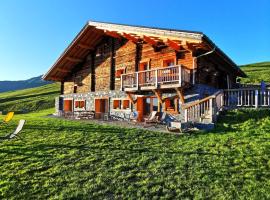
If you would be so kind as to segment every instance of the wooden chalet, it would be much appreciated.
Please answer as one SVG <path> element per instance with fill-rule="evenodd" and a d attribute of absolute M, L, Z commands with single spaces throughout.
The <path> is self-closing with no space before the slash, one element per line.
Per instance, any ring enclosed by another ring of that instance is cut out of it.
<path fill-rule="evenodd" d="M 144 116 L 148 115 L 153 111 L 165 112 L 179 119 L 184 118 L 188 120 L 187 114 L 183 108 L 190 108 L 195 102 L 199 102 L 204 98 L 212 95 L 219 89 L 228 89 L 234 87 L 237 77 L 246 76 L 230 58 L 205 35 L 201 32 L 179 30 L 127 25 L 108 23 L 89 21 L 83 28 L 42 79 L 61 82 L 61 94 L 56 103 L 56 113 L 81 113 L 94 112 L 97 119 L 108 115 L 123 119 L 133 111 L 138 111 L 138 120 L 143 121 Z M 205 105 L 209 107 L 209 103 Z"/>

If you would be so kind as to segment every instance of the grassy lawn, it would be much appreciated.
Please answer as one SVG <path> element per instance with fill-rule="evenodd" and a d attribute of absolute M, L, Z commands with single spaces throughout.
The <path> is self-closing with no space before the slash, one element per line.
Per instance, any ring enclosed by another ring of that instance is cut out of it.
<path fill-rule="evenodd" d="M 41 110 L 50 108 L 54 107 L 54 97 L 59 96 L 60 90 L 60 86 L 57 82 L 53 84 L 49 84 L 47 85 L 34 88 L 27 89 L 0 93 L 0 111 L 4 111 L 5 112 L 10 111 L 14 111 L 18 113 L 24 113 Z"/>
<path fill-rule="evenodd" d="M 43 117 L 54 110 L 47 110 L 42 112 L 15 116 L 15 120 L 6 128 L 0 128 L 0 136 L 14 129 L 18 119 L 25 118 L 27 123 L 22 134 L 23 140 L 0 141 L 0 199 L 88 199 L 139 199 L 157 199 L 161 197 L 167 199 L 270 199 L 270 181 L 270 111 L 254 110 L 233 111 L 221 118 L 216 129 L 210 133 L 200 132 L 182 136 L 171 134 L 153 132 L 87 123 L 76 121 L 68 121 Z"/>

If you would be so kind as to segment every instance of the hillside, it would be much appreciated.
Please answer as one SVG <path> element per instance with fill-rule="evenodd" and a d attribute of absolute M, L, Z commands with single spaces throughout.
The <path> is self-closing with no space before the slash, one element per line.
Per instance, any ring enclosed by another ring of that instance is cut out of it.
<path fill-rule="evenodd" d="M 34 88 L 27 89 L 15 91 L 0 93 L 0 111 L 6 112 L 9 111 L 14 111 L 18 113 L 23 113 L 40 110 L 54 107 L 54 98 L 59 95 L 59 93 L 60 87 L 58 83 L 52 83 L 54 84 L 50 84 Z"/>
<path fill-rule="evenodd" d="M 14 81 L 0 81 L 0 92 L 4 92 L 8 91 L 19 90 L 29 88 L 38 87 L 44 85 L 50 84 L 53 82 L 47 81 L 42 80 L 41 76 L 37 76 L 39 77 L 34 77 L 26 80 Z"/>
<path fill-rule="evenodd" d="M 243 78 L 241 79 L 241 83 L 260 83 L 262 80 L 266 82 L 270 83 L 270 62 L 260 62 L 262 63 L 257 63 L 245 65 L 240 66 L 243 71 L 248 75 L 248 78 Z"/>

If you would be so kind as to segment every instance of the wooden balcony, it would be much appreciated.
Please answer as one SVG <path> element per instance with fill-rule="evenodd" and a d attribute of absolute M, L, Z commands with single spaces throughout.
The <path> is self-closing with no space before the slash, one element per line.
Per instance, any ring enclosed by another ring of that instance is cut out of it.
<path fill-rule="evenodd" d="M 161 89 L 176 88 L 181 87 L 186 83 L 190 83 L 190 70 L 189 70 L 185 68 L 180 65 L 176 65 L 176 66 L 167 67 L 151 69 L 151 70 L 140 71 L 132 73 L 124 74 L 121 75 L 121 85 L 122 91 L 129 91 L 148 90 Z"/>

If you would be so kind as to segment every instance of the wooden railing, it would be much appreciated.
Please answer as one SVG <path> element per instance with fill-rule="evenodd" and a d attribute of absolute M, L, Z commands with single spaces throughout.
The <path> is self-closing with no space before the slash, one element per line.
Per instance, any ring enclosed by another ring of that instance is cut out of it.
<path fill-rule="evenodd" d="M 232 89 L 224 90 L 224 100 L 225 106 L 229 108 L 238 107 L 254 107 L 256 108 L 261 107 L 265 107 L 270 106 L 270 90 L 266 88 L 265 92 L 260 89 L 254 88 L 241 88 L 237 89 Z"/>
<path fill-rule="evenodd" d="M 216 121 L 217 116 L 220 110 L 223 108 L 224 104 L 223 97 L 223 93 L 222 91 L 218 91 L 218 92 L 210 96 L 200 100 L 192 102 L 193 103 L 187 104 L 182 106 L 182 110 L 184 111 L 185 122 L 199 122 L 203 120 L 203 118 L 208 118 L 212 122 Z"/>
<path fill-rule="evenodd" d="M 177 84 L 181 86 L 183 82 L 190 82 L 190 71 L 187 69 L 180 66 L 182 65 L 175 65 L 177 66 L 159 68 L 131 73 L 121 75 L 121 89 L 124 90 L 127 88 L 133 88 L 138 89 L 141 87 L 149 87 L 147 86 L 159 87 L 160 85 L 164 85 Z"/>

